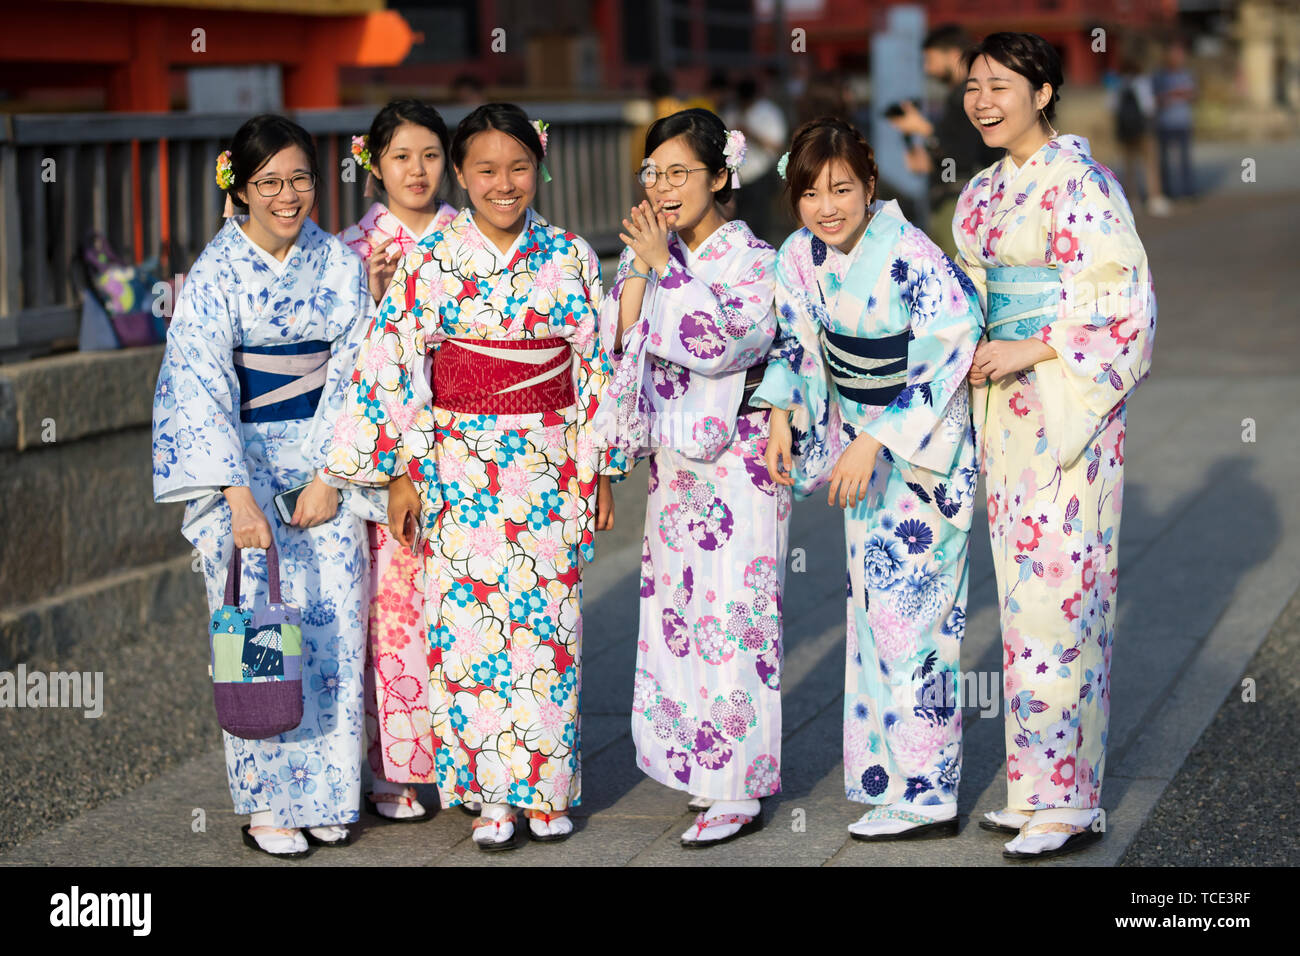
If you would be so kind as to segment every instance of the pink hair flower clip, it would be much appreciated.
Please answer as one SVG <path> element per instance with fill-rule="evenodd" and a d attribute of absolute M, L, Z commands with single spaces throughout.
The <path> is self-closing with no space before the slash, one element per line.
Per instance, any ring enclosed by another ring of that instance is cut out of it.
<path fill-rule="evenodd" d="M 549 123 L 541 120 L 532 120 L 531 124 L 537 133 L 542 148 L 543 156 L 547 154 Z"/>
<path fill-rule="evenodd" d="M 739 188 L 738 170 L 744 161 L 746 153 L 746 138 L 741 131 L 733 129 L 727 131 L 723 152 L 727 167 L 732 173 L 731 184 L 733 188 Z"/>

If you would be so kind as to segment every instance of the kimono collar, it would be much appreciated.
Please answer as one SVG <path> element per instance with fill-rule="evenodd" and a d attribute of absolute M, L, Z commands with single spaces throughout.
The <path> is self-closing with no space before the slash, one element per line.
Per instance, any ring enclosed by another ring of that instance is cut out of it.
<path fill-rule="evenodd" d="M 852 260 L 856 258 L 859 252 L 870 245 L 868 238 L 873 242 L 882 238 L 892 231 L 896 231 L 907 222 L 897 201 L 876 199 L 868 208 L 871 218 L 866 228 L 853 248 L 846 253 L 826 243 L 805 227 L 814 252 L 814 263 L 820 265 L 825 257 L 817 254 L 819 244 L 826 254 L 832 254 Z"/>
<path fill-rule="evenodd" d="M 282 273 L 291 259 L 309 245 L 314 244 L 317 235 L 321 230 L 311 218 L 306 219 L 296 239 L 287 252 L 283 260 L 278 259 L 271 253 L 252 240 L 242 228 L 240 224 L 247 223 L 250 217 L 246 213 L 227 218 L 225 229 L 232 230 L 265 261 L 269 268 L 277 275 Z"/>
<path fill-rule="evenodd" d="M 1012 183 L 1027 169 L 1032 168 L 1038 169 L 1047 167 L 1061 154 L 1083 160 L 1091 160 L 1090 143 L 1086 138 L 1071 134 L 1061 134 L 1049 140 L 1031 155 L 1022 166 L 1016 167 L 1009 152 L 1003 157 L 1001 172 L 1006 176 L 1008 184 Z"/>
<path fill-rule="evenodd" d="M 520 233 L 510 248 L 503 253 L 476 225 L 472 205 L 467 205 L 457 216 L 449 228 L 456 228 L 458 223 L 463 228 L 468 227 L 474 229 L 482 239 L 484 249 L 493 255 L 501 258 L 502 262 L 508 265 L 518 250 L 529 243 L 534 232 L 549 226 L 546 220 L 536 213 L 531 206 L 526 208 L 525 221 Z"/>
<path fill-rule="evenodd" d="M 672 232 L 669 237 L 670 253 L 675 247 L 679 254 L 677 257 L 682 264 L 686 266 L 704 259 L 714 258 L 714 246 L 726 241 L 733 233 L 749 231 L 746 223 L 742 220 L 730 220 L 723 223 L 692 251 L 676 232 Z"/>
<path fill-rule="evenodd" d="M 411 244 L 415 244 L 442 228 L 455 216 L 455 209 L 448 203 L 442 201 L 428 225 L 422 233 L 417 234 L 383 203 L 375 202 L 358 223 L 362 230 L 368 232 L 378 224 L 382 231 L 391 233 L 393 229 L 386 229 L 379 221 L 383 216 L 391 221 L 392 226 L 409 238 Z M 446 214 L 449 210 L 453 213 L 450 217 Z"/>

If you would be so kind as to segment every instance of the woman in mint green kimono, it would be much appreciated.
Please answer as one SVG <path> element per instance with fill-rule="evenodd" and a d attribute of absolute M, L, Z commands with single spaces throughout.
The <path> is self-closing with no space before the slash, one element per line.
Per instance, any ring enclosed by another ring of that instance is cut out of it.
<path fill-rule="evenodd" d="M 774 481 L 792 486 L 800 498 L 828 483 L 828 502 L 844 507 L 849 577 L 844 752 L 847 798 L 871 807 L 849 830 L 855 839 L 880 840 L 953 835 L 957 830 L 956 807 L 961 758 L 959 651 L 964 632 L 968 537 L 977 475 L 966 376 L 983 322 L 970 280 L 922 233 L 903 217 L 896 202 L 873 201 L 876 170 L 871 148 L 853 126 L 827 117 L 802 126 L 783 162 L 792 208 L 804 227 L 784 243 L 777 260 L 778 342 L 754 401 L 774 407 L 766 461 Z"/>

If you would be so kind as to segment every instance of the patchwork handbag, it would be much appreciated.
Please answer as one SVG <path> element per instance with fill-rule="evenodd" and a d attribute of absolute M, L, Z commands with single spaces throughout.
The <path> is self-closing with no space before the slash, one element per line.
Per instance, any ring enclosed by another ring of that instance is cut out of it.
<path fill-rule="evenodd" d="M 278 557 L 274 543 L 266 550 L 270 603 L 259 609 L 240 608 L 241 550 L 234 549 L 229 566 L 223 606 L 213 614 L 210 627 L 211 664 L 215 705 L 220 726 L 234 736 L 249 739 L 270 738 L 299 726 L 303 715 L 301 668 L 302 641 L 299 609 L 282 601 Z"/>

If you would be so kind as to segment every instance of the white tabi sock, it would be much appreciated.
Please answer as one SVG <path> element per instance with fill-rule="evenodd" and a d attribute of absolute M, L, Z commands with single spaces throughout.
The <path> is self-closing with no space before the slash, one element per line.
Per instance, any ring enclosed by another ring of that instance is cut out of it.
<path fill-rule="evenodd" d="M 757 818 L 761 811 L 761 804 L 756 798 L 747 800 L 729 801 L 721 800 L 715 801 L 702 813 L 706 820 L 736 814 Z M 682 839 L 690 841 L 713 842 L 726 838 L 738 832 L 743 824 L 731 823 L 710 825 L 701 829 L 698 823 L 693 823 L 689 829 L 682 835 Z"/>
<path fill-rule="evenodd" d="M 371 791 L 376 812 L 385 817 L 392 819 L 403 819 L 424 815 L 425 809 L 419 801 L 413 788 L 404 784 L 391 782 L 376 775 Z M 393 801 L 383 801 L 373 798 L 380 794 L 409 797 L 410 803 Z"/>
<path fill-rule="evenodd" d="M 1012 827 L 1018 829 L 1030 820 L 1030 813 L 1005 808 L 1001 810 L 986 812 L 984 816 L 986 820 L 998 825 Z"/>
<path fill-rule="evenodd" d="M 1022 829 L 1020 834 L 1004 845 L 1008 851 L 1023 853 L 1038 853 L 1059 848 L 1075 833 L 1072 832 L 1033 832 L 1033 827 L 1053 823 L 1059 823 L 1088 829 L 1099 815 L 1099 809 L 1076 810 L 1050 808 L 1033 812 L 1028 825 Z"/>
<path fill-rule="evenodd" d="M 346 826 L 340 825 L 328 825 L 330 826 L 311 827 L 307 830 L 315 837 L 323 842 L 332 843 L 340 841 L 346 838 L 348 834 L 348 830 Z"/>
<path fill-rule="evenodd" d="M 909 803 L 897 803 L 890 805 L 875 806 L 870 809 L 857 821 L 848 827 L 850 832 L 866 836 L 874 836 L 900 833 L 931 822 L 943 822 L 956 818 L 956 803 L 932 805 L 913 805 Z M 914 814 L 926 818 L 925 822 L 906 818 Z"/>
<path fill-rule="evenodd" d="M 282 854 L 303 852 L 310 847 L 298 829 L 288 828 L 279 828 L 272 811 L 265 810 L 252 813 L 249 820 L 250 834 L 262 849 L 273 854 Z M 260 827 L 275 828 L 284 832 L 264 831 L 260 833 L 254 831 Z"/>
<path fill-rule="evenodd" d="M 473 831 L 472 838 L 478 843 L 499 843 L 509 841 L 514 836 L 514 822 L 501 822 L 497 827 L 487 826 L 481 826 Z M 490 803 L 482 804 L 481 820 L 503 821 L 511 815 L 511 808 L 508 804 Z"/>
<path fill-rule="evenodd" d="M 563 816 L 553 818 L 549 821 L 537 818 L 529 818 L 529 825 L 531 833 L 538 837 L 567 835 L 573 831 L 573 824 L 567 813 Z"/>

